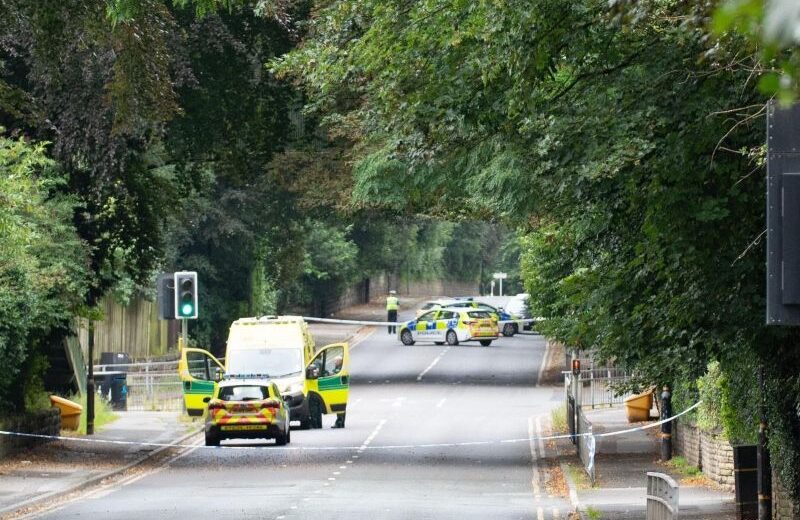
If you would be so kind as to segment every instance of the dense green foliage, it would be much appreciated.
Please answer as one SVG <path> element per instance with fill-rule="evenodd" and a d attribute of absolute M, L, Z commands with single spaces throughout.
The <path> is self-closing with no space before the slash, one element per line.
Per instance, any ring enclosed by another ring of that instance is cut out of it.
<path fill-rule="evenodd" d="M 62 327 L 79 311 L 82 301 L 79 295 L 87 288 L 86 270 L 87 250 L 79 239 L 71 222 L 75 201 L 58 194 L 58 188 L 65 183 L 53 161 L 46 156 L 45 145 L 0 136 L 0 288 L 0 358 L 3 362 L 5 376 L 0 383 L 0 403 L 21 408 L 26 402 L 36 400 L 35 390 L 41 389 L 40 376 L 44 368 L 39 357 L 31 354 L 39 346 L 37 340 L 49 334 L 52 329 Z M 31 387 L 29 393 L 24 384 L 29 382 Z"/>
<path fill-rule="evenodd" d="M 541 327 L 547 334 L 635 370 L 643 382 L 693 387 L 712 361 L 718 361 L 725 392 L 707 383 L 702 391 L 720 396 L 720 409 L 714 413 L 734 437 L 751 439 L 758 400 L 767 395 L 773 457 L 784 481 L 800 495 L 800 418 L 797 414 L 800 357 L 788 332 L 764 327 L 764 198 L 763 189 L 764 97 L 753 81 L 774 64 L 753 42 L 732 32 L 710 33 L 715 3 L 574 1 L 495 2 L 343 0 L 321 4 L 313 21 L 310 39 L 274 66 L 276 71 L 302 82 L 310 98 L 309 108 L 344 134 L 359 137 L 354 195 L 396 209 L 427 207 L 435 214 L 456 206 L 505 220 L 522 230 L 522 273 L 536 313 L 548 319 Z M 717 14 L 717 30 L 735 27 L 740 14 Z M 724 395 L 749 399 L 748 406 L 726 408 Z M 756 384 L 759 363 L 767 370 L 766 394 Z M 731 2 L 727 7 L 764 6 L 755 2 Z"/>
<path fill-rule="evenodd" d="M 350 163 L 356 142 L 349 136 L 328 131 L 316 117 L 302 114 L 302 92 L 271 74 L 265 65 L 295 47 L 309 15 L 307 2 L 216 0 L 68 0 L 64 2 L 11 0 L 0 3 L 0 124 L 7 129 L 0 144 L 0 225 L 0 364 L 10 372 L 0 384 L 0 405 L 32 406 L 42 391 L 43 351 L 57 351 L 76 314 L 102 319 L 95 307 L 99 299 L 111 292 L 122 304 L 143 295 L 153 298 L 154 277 L 160 271 L 197 270 L 200 277 L 200 318 L 189 327 L 195 343 L 221 350 L 231 321 L 241 316 L 289 311 L 324 311 L 322 303 L 336 298 L 347 286 L 375 273 L 426 279 L 444 276 L 477 280 L 476 259 L 494 263 L 496 243 L 480 225 L 465 240 L 460 225 L 393 211 L 385 203 L 374 206 L 352 196 L 355 184 Z M 457 257 L 460 265 L 448 270 L 445 263 Z"/>

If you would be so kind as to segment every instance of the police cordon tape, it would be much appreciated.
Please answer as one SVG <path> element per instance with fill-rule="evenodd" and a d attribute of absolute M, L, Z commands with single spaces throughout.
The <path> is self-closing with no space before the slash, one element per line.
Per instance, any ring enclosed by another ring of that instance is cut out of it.
<path fill-rule="evenodd" d="M 671 417 L 642 426 L 621 430 L 596 434 L 589 433 L 552 435 L 548 436 L 516 438 L 512 439 L 442 443 L 418 444 L 405 444 L 374 446 L 370 445 L 352 446 L 290 446 L 272 447 L 272 449 L 299 451 L 335 451 L 339 450 L 350 451 L 415 449 L 430 448 L 443 448 L 488 445 L 496 445 L 549 440 L 567 439 L 586 436 L 596 438 L 610 437 L 650 429 L 672 421 L 684 415 L 697 408 L 703 401 L 699 401 L 687 409 Z M 117 445 L 158 447 L 215 449 L 259 450 L 264 448 L 261 446 L 206 446 L 194 444 L 179 444 L 144 442 L 78 437 L 58 436 L 7 431 L 0 430 L 0 435 L 63 441 Z"/>
<path fill-rule="evenodd" d="M 303 321 L 312 322 L 349 325 L 378 326 L 382 327 L 387 326 L 398 326 L 413 320 L 407 320 L 395 322 L 370 321 L 360 320 L 350 320 L 329 318 L 309 317 L 303 316 Z M 527 319 L 503 320 L 497 322 L 500 324 L 513 323 L 521 324 L 526 323 L 532 323 L 544 321 L 544 318 L 531 318 Z"/>

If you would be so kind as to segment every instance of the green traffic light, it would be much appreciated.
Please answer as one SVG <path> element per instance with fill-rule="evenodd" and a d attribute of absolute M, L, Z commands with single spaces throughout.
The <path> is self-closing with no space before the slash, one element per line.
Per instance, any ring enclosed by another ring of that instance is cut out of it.
<path fill-rule="evenodd" d="M 188 316 L 192 315 L 193 311 L 193 305 L 188 303 L 182 305 L 181 310 L 181 314 L 184 316 Z"/>

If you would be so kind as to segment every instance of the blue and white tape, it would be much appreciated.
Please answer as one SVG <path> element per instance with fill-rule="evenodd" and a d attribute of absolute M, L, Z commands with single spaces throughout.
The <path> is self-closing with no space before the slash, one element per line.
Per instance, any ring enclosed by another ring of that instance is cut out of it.
<path fill-rule="evenodd" d="M 398 326 L 410 320 L 394 322 L 355 320 L 338 319 L 330 318 L 308 317 L 303 316 L 303 320 L 309 322 L 350 325 L 373 326 L 377 326 L 381 327 L 388 326 Z M 532 323 L 544 321 L 544 318 L 532 318 L 528 319 L 502 320 L 498 322 L 499 324 L 514 323 L 520 324 L 527 323 Z"/>
<path fill-rule="evenodd" d="M 364 450 L 399 450 L 497 445 L 550 440 L 567 439 L 584 436 L 599 438 L 616 436 L 657 427 L 665 423 L 671 422 L 697 408 L 702 402 L 698 402 L 682 412 L 671 417 L 642 426 L 621 430 L 596 434 L 586 433 L 573 435 L 567 434 L 533 437 L 526 437 L 509 439 L 439 443 L 407 444 L 355 446 L 290 446 L 272 447 L 275 449 L 293 451 L 334 451 L 341 450 L 345 451 Z M 129 441 L 81 437 L 57 436 L 0 430 L 0 435 L 84 443 L 92 443 L 113 445 L 182 448 L 253 450 L 262 450 L 262 446 L 238 446 L 234 445 L 218 446 L 206 446 L 194 444 L 179 444 Z"/>

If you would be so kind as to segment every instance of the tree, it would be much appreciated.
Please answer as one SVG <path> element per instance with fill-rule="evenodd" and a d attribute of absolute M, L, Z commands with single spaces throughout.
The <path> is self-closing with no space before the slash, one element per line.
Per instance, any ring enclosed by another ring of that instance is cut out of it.
<path fill-rule="evenodd" d="M 46 156 L 44 144 L 0 136 L 0 257 L 0 363 L 4 368 L 5 377 L 0 382 L 0 405 L 19 411 L 24 409 L 28 386 L 35 386 L 41 373 L 32 373 L 33 380 L 25 378 L 25 368 L 31 361 L 39 346 L 38 341 L 53 330 L 65 327 L 80 309 L 88 281 L 86 268 L 87 250 L 79 239 L 71 222 L 75 200 L 58 194 L 58 188 L 65 182 L 54 162 Z"/>

